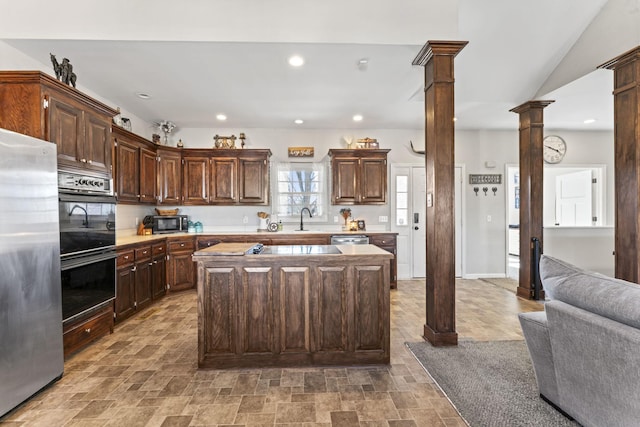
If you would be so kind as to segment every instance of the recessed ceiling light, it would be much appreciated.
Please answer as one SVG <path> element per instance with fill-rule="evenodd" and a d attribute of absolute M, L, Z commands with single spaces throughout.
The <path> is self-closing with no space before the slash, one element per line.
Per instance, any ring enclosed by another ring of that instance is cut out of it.
<path fill-rule="evenodd" d="M 295 55 L 289 58 L 289 64 L 294 67 L 299 67 L 303 65 L 304 64 L 304 60 L 301 56 Z"/>
<path fill-rule="evenodd" d="M 353 116 L 353 121 L 354 121 L 358 122 L 363 120 L 363 116 L 359 114 L 357 114 Z"/>
<path fill-rule="evenodd" d="M 295 122 L 293 123 L 298 124 L 302 124 L 305 122 L 301 119 L 297 119 L 293 121 Z"/>
<path fill-rule="evenodd" d="M 150 99 L 151 97 L 152 96 L 146 93 L 138 92 L 140 93 L 136 93 L 136 96 L 142 99 Z"/>
<path fill-rule="evenodd" d="M 216 114 L 216 119 L 220 121 L 225 121 L 227 118 L 227 116 L 223 114 L 218 114 L 217 116 Z"/>
<path fill-rule="evenodd" d="M 587 119 L 582 123 L 586 124 L 590 124 L 595 122 L 597 120 L 595 119 Z"/>
<path fill-rule="evenodd" d="M 363 58 L 358 61 L 359 66 L 360 65 L 364 65 L 368 64 L 369 60 L 367 58 Z"/>

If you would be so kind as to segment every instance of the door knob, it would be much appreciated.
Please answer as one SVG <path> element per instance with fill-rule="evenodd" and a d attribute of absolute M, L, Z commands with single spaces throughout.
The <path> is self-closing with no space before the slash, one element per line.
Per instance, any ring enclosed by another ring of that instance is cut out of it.
<path fill-rule="evenodd" d="M 415 225 L 414 230 L 419 230 L 419 228 L 420 227 L 416 226 Z"/>

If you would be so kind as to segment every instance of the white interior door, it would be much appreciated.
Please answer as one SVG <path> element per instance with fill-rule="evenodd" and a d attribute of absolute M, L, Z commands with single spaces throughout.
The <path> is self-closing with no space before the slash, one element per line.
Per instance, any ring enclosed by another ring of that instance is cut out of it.
<path fill-rule="evenodd" d="M 398 279 L 422 278 L 426 277 L 426 175 L 424 166 L 412 165 L 392 165 L 391 169 L 392 219 L 391 217 L 392 231 L 397 232 L 398 250 L 397 256 L 398 268 Z M 455 172 L 455 271 L 456 277 L 461 277 L 463 273 L 462 265 L 464 240 L 462 215 L 464 203 L 463 199 L 462 182 L 464 174 L 463 167 L 456 165 Z"/>
<path fill-rule="evenodd" d="M 412 192 L 411 202 L 412 210 L 410 218 L 413 245 L 412 262 L 412 276 L 415 278 L 421 278 L 426 277 L 426 173 L 424 167 L 413 167 L 411 176 Z"/>
<path fill-rule="evenodd" d="M 462 277 L 463 274 L 462 269 L 462 258 L 463 254 L 462 250 L 463 246 L 462 231 L 462 213 L 463 199 L 462 197 L 463 193 L 462 189 L 463 175 L 462 167 L 456 165 L 455 170 L 455 248 L 455 277 Z"/>
<path fill-rule="evenodd" d="M 583 171 L 561 175 L 556 177 L 556 225 L 563 226 L 592 226 L 592 175 L 590 170 Z"/>
<path fill-rule="evenodd" d="M 391 165 L 391 196 L 390 200 L 391 204 L 391 230 L 397 233 L 397 251 L 396 255 L 397 265 L 397 277 L 400 281 L 412 278 L 412 228 L 410 220 L 411 210 L 410 201 L 411 195 L 410 191 L 411 187 L 411 166 Z"/>

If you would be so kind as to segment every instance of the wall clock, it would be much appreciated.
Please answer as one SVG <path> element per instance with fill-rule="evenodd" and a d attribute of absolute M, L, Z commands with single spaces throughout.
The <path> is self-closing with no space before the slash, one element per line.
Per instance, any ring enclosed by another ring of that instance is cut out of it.
<path fill-rule="evenodd" d="M 551 164 L 555 164 L 560 162 L 564 157 L 566 153 L 566 143 L 562 137 L 555 135 L 548 135 L 543 140 L 543 157 L 544 161 Z"/>

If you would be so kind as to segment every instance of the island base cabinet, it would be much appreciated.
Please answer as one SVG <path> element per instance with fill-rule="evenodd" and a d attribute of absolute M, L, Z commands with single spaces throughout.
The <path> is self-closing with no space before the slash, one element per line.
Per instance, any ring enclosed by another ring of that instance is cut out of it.
<path fill-rule="evenodd" d="M 318 365 L 387 364 L 390 360 L 389 343 L 389 257 L 377 264 L 365 259 L 350 260 L 349 265 L 337 265 L 331 262 L 315 262 L 299 257 L 297 262 L 265 263 L 270 265 L 254 265 L 250 262 L 241 262 L 246 257 L 218 257 L 213 261 L 198 261 L 198 364 L 200 368 L 217 368 Z"/>

